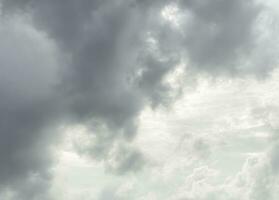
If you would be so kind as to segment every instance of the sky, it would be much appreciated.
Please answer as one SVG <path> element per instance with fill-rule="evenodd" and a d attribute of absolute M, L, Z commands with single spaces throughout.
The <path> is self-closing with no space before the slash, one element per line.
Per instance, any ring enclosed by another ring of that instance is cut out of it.
<path fill-rule="evenodd" d="M 279 3 L 275 0 L 151 0 L 0 0 L 0 200 L 278 200 L 279 194 L 279 84 L 278 54 L 279 50 Z"/>

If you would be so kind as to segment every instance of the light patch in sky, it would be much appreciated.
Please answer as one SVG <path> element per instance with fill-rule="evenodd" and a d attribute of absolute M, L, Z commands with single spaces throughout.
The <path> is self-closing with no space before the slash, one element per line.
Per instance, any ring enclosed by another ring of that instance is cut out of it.
<path fill-rule="evenodd" d="M 177 27 L 179 27 L 180 22 L 179 21 L 179 14 L 178 10 L 179 10 L 178 6 L 174 4 L 171 4 L 169 5 L 164 8 L 163 9 L 161 13 L 162 17 L 166 20 L 172 24 Z"/>
<path fill-rule="evenodd" d="M 278 89 L 278 72 L 274 71 L 271 80 L 256 81 L 252 79 L 220 79 L 213 82 L 205 76 L 201 77 L 195 91 L 183 95 L 172 107 L 166 108 L 161 107 L 153 110 L 147 108 L 140 116 L 139 134 L 131 143 L 142 152 L 146 159 L 147 165 L 143 171 L 122 176 L 106 173 L 103 163 L 95 162 L 77 154 L 72 144 L 78 142 L 86 144 L 91 136 L 81 127 L 68 130 L 67 148 L 61 146 L 60 160 L 56 168 L 54 188 L 58 191 L 72 191 L 68 195 L 64 194 L 64 199 L 84 198 L 82 195 L 95 199 L 105 192 L 112 192 L 115 199 L 175 199 L 181 196 L 186 196 L 191 199 L 209 199 L 211 195 L 221 198 L 227 198 L 229 194 L 234 199 L 243 191 L 246 196 L 247 191 L 252 190 L 253 185 L 243 183 L 244 190 L 237 187 L 241 183 L 235 183 L 236 179 L 250 179 L 246 181 L 256 182 L 256 177 L 242 177 L 244 173 L 249 173 L 246 168 L 253 162 L 259 163 L 254 172 L 265 173 L 264 161 L 268 155 L 273 134 L 273 128 L 278 127 L 277 112 L 269 107 L 278 107 L 278 94 L 273 92 Z M 223 194 L 216 195 L 221 189 Z M 248 167 L 253 168 L 253 163 Z"/>

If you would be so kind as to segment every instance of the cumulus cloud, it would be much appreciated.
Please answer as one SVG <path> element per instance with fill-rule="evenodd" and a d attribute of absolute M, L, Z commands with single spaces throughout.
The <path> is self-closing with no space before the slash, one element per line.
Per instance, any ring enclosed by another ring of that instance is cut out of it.
<path fill-rule="evenodd" d="M 98 121 L 107 127 L 109 136 L 100 151 L 105 151 L 113 146 L 115 138 L 132 138 L 136 131 L 135 120 L 143 105 L 145 100 L 160 102 L 160 98 L 153 94 L 165 90 L 160 81 L 167 71 L 164 66 L 169 60 L 157 61 L 154 55 L 145 52 L 145 40 L 143 36 L 147 29 L 150 12 L 144 13 L 144 5 L 139 5 L 135 2 L 113 1 L 80 1 L 30 1 L 2 1 L 2 15 L 4 23 L 11 23 L 17 30 L 12 30 L 8 27 L 3 26 L 1 38 L 8 44 L 1 46 L 3 59 L 1 61 L 1 111 L 1 185 L 5 187 L 22 178 L 26 178 L 34 174 L 43 175 L 49 168 L 50 161 L 49 142 L 44 142 L 55 137 L 48 128 L 55 122 L 69 120 L 76 123 L 92 126 L 92 121 Z M 138 160 L 142 159 L 140 153 L 128 152 L 121 158 L 120 171 L 133 167 L 138 168 Z M 32 32 L 25 33 L 20 21 L 18 24 L 9 21 L 11 17 L 20 18 L 22 15 Z M 139 77 L 136 72 L 140 70 L 140 61 L 147 68 Z M 48 47 L 49 43 L 54 45 L 57 51 L 52 56 L 52 46 Z M 12 50 L 14 43 L 18 46 L 16 51 Z M 59 65 L 58 69 L 52 70 L 53 65 Z M 152 62 L 144 61 L 148 56 Z M 132 84 L 135 82 L 144 82 L 144 84 Z M 26 194 L 30 200 L 35 197 Z M 55 63 L 60 58 L 61 63 Z M 104 137 L 100 136 L 101 143 Z M 172 69 L 170 63 L 168 69 Z"/>
<path fill-rule="evenodd" d="M 222 183 L 215 182 L 219 175 L 217 171 L 208 168 L 207 166 L 199 168 L 195 168 L 193 172 L 187 177 L 184 184 L 178 191 L 171 199 L 178 200 L 192 200 L 190 199 L 208 200 L 212 199 L 217 200 L 225 199 L 234 200 L 238 199 L 253 200 L 264 200 L 262 199 L 274 200 L 278 198 L 278 174 L 272 171 L 272 163 L 268 152 L 260 154 L 256 154 L 248 156 L 241 169 L 236 175 L 228 178 Z"/>
<path fill-rule="evenodd" d="M 187 66 L 187 70 L 197 72 L 206 72 L 214 76 L 220 73 L 243 75 L 249 72 L 260 76 L 274 67 L 274 62 L 268 67 L 258 59 L 265 60 L 273 55 L 271 51 L 262 56 L 262 45 L 257 34 L 257 20 L 263 8 L 253 1 L 227 1 L 223 0 L 211 1 L 175 1 L 170 5 L 168 1 L 160 0 L 153 1 L 121 0 L 114 1 L 86 0 L 77 1 L 73 0 L 1 0 L 1 22 L 0 37 L 2 41 L 0 49 L 1 66 L 0 81 L 1 108 L 0 120 L 0 184 L 1 188 L 15 190 L 20 199 L 37 199 L 41 190 L 47 188 L 51 163 L 51 154 L 50 147 L 58 137 L 54 129 L 61 124 L 81 124 L 89 129 L 89 134 L 94 134 L 95 138 L 94 148 L 85 151 L 106 162 L 111 170 L 122 174 L 128 171 L 137 171 L 145 166 L 144 155 L 128 145 L 123 147 L 123 143 L 131 141 L 136 136 L 138 115 L 146 105 L 157 106 L 168 103 L 172 99 L 170 83 L 165 81 L 166 76 L 182 63 Z M 173 14 L 178 21 L 178 27 L 172 26 L 173 20 L 166 22 L 161 11 L 170 6 L 177 6 L 177 14 Z M 200 140 L 195 143 L 193 148 L 201 154 L 207 150 L 207 144 Z M 32 189 L 33 179 L 26 187 L 22 187 L 19 180 L 26 180 L 27 184 L 31 176 L 36 178 L 38 189 Z"/>

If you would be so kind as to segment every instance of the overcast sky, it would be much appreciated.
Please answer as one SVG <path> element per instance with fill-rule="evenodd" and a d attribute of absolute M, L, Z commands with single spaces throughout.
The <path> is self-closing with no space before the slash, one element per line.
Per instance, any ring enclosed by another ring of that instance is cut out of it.
<path fill-rule="evenodd" d="M 279 200 L 279 62 L 279 2 L 274 0 L 87 0 L 0 0 L 0 200 Z"/>

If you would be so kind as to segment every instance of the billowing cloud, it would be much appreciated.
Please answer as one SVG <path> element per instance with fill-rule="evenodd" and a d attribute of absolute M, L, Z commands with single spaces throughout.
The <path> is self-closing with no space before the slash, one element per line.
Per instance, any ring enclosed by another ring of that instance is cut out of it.
<path fill-rule="evenodd" d="M 13 187 L 14 182 L 34 175 L 47 177 L 50 162 L 49 143 L 55 136 L 49 128 L 55 122 L 65 121 L 83 124 L 90 127 L 95 125 L 95 121 L 106 127 L 107 136 L 97 135 L 100 142 L 99 149 L 100 154 L 113 147 L 116 138 L 132 138 L 136 131 L 136 117 L 147 100 L 160 102 L 160 98 L 153 94 L 165 89 L 161 84 L 161 79 L 175 64 L 168 62 L 168 58 L 161 62 L 147 50 L 144 35 L 147 29 L 150 12 L 144 13 L 144 6 L 126 2 L 70 1 L 66 3 L 62 1 L 2 1 L 2 14 L 4 23 L 9 23 L 17 29 L 14 33 L 4 26 L 1 37 L 8 45 L 2 46 L 3 56 L 1 68 L 1 94 L 2 98 L 1 105 L 1 183 L 4 187 Z M 125 155 L 120 157 L 121 163 L 117 168 L 123 172 L 131 168 L 138 168 L 138 164 L 142 159 L 141 153 L 125 151 Z M 21 23 L 27 23 L 34 35 L 27 35 L 21 27 Z M 23 16 L 22 22 L 9 22 L 10 18 L 19 18 Z M 18 44 L 17 51 L 11 51 L 14 43 Z M 38 198 L 29 194 L 26 199 Z M 47 52 L 54 48 L 56 52 Z M 140 70 L 144 65 L 145 70 Z M 138 75 L 138 71 L 144 72 Z M 93 128 L 92 133 L 97 129 Z M 150 81 L 140 81 L 145 79 Z"/>
<path fill-rule="evenodd" d="M 261 77 L 275 67 L 276 61 L 267 39 L 263 37 L 260 18 L 264 8 L 254 1 L 228 1 L 222 0 L 210 1 L 190 0 L 169 2 L 163 0 L 149 1 L 127 0 L 83 0 L 79 1 L 71 0 L 1 0 L 1 25 L 0 34 L 1 42 L 0 93 L 1 97 L 0 108 L 0 185 L 3 191 L 14 193 L 12 198 L 25 199 L 38 199 L 49 198 L 40 196 L 48 186 L 51 175 L 52 156 L 51 147 L 60 136 L 56 131 L 59 126 L 77 124 L 84 126 L 89 134 L 94 135 L 94 142 L 82 151 L 87 155 L 105 162 L 109 170 L 122 174 L 144 168 L 146 159 L 143 153 L 127 144 L 136 137 L 139 113 L 147 106 L 154 108 L 169 103 L 173 97 L 171 84 L 164 79 L 179 66 L 186 66 L 186 71 L 195 75 L 205 72 L 215 77 L 216 74 L 228 74 L 238 75 L 255 74 Z M 193 151 L 201 157 L 207 157 L 210 146 L 206 139 L 196 138 L 192 146 Z M 275 166 L 277 162 L 275 156 L 273 162 Z M 104 195 L 104 199 L 113 197 Z"/>

